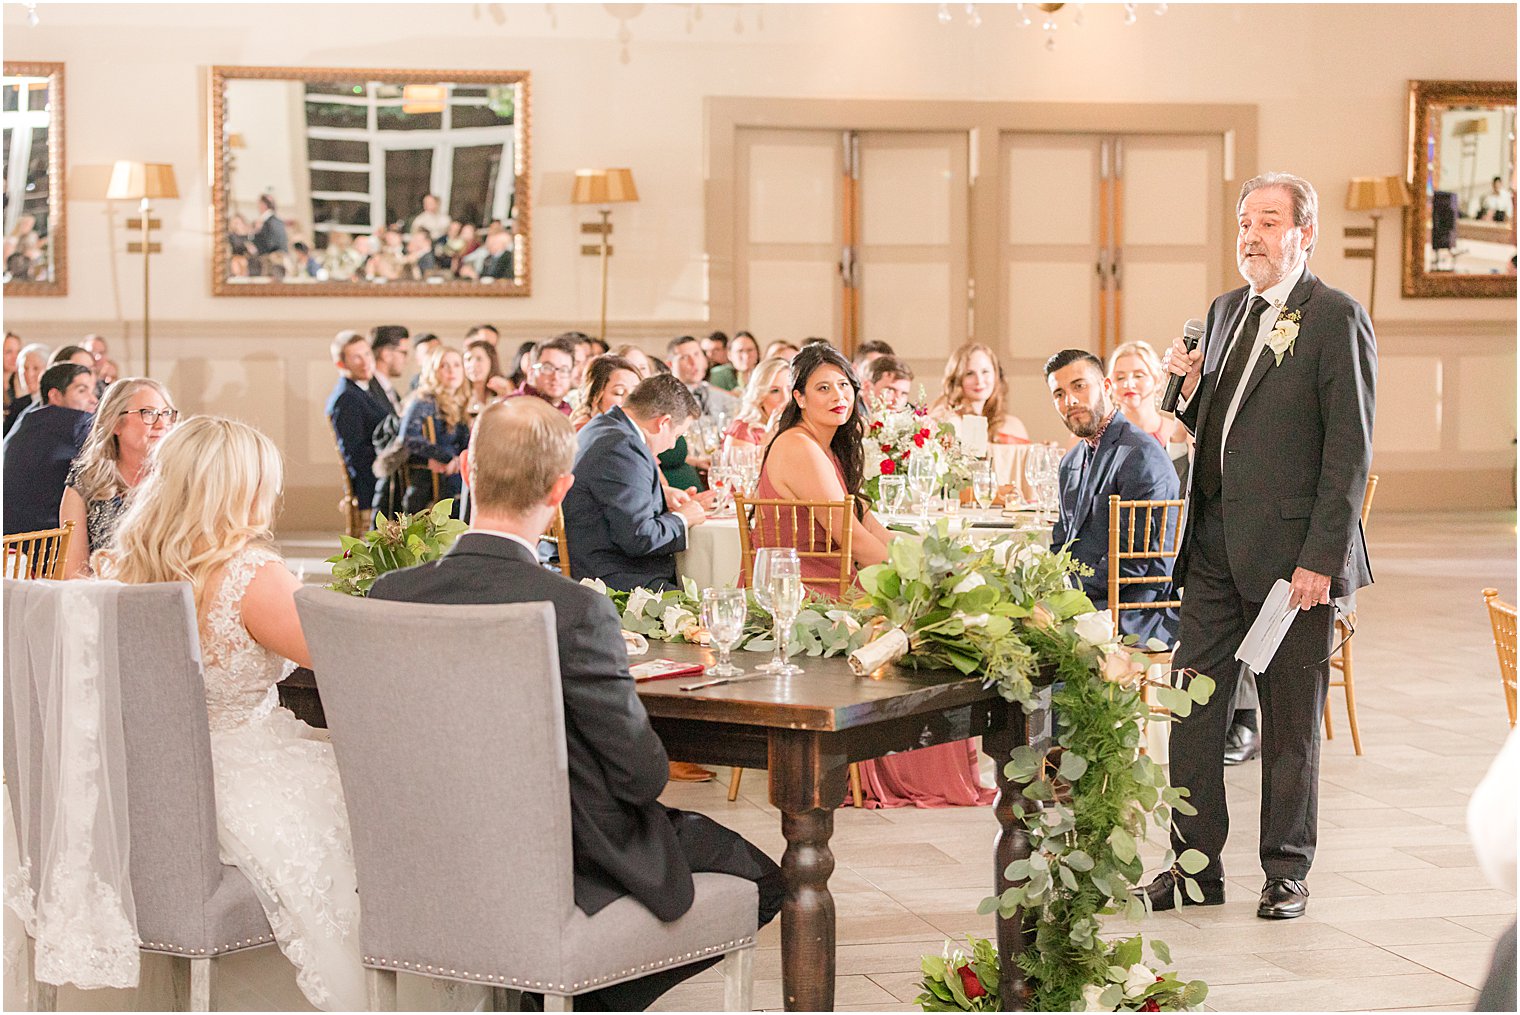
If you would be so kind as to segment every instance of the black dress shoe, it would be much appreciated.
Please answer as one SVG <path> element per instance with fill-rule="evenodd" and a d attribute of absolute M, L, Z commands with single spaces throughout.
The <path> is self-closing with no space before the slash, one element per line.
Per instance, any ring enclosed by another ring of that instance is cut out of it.
<path fill-rule="evenodd" d="M 1257 758 L 1260 751 L 1260 739 L 1256 730 L 1246 725 L 1237 723 L 1231 726 L 1228 736 L 1224 759 L 1224 766 L 1234 766 Z"/>
<path fill-rule="evenodd" d="M 1283 878 L 1268 878 L 1262 891 L 1258 908 L 1258 916 L 1267 919 L 1291 919 L 1305 915 L 1308 893 L 1307 885 L 1300 881 Z"/>
<path fill-rule="evenodd" d="M 1222 905 L 1225 899 L 1222 879 L 1195 879 L 1203 896 L 1202 902 L 1198 902 L 1189 897 L 1182 882 L 1182 875 L 1174 868 L 1161 873 L 1149 884 L 1139 891 L 1149 898 L 1151 911 L 1173 910 L 1176 899 L 1180 894 L 1183 906 L 1208 905 Z"/>

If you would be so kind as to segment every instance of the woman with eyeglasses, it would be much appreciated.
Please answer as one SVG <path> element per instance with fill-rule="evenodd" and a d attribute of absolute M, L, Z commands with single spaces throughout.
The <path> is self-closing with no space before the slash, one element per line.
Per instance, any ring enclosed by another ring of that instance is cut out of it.
<path fill-rule="evenodd" d="M 164 386 L 149 378 L 126 378 L 112 385 L 99 405 L 83 449 L 71 468 L 59 509 L 60 524 L 71 521 L 75 524 L 65 564 L 67 578 L 88 576 L 90 555 L 111 543 L 128 497 L 148 472 L 150 454 L 180 416 Z"/>

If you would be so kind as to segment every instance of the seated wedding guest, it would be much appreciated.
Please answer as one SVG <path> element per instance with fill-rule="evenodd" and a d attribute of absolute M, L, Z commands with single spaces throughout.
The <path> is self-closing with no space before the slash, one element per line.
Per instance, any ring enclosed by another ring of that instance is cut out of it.
<path fill-rule="evenodd" d="M 578 432 L 593 418 L 624 402 L 642 378 L 633 364 L 620 356 L 608 354 L 591 359 L 586 371 L 579 404 L 570 417 L 573 428 Z"/>
<path fill-rule="evenodd" d="M 569 391 L 574 367 L 574 344 L 569 338 L 557 337 L 537 347 L 527 381 L 507 397 L 518 397 L 529 396 L 540 398 L 568 417 L 573 409 L 565 398 Z"/>
<path fill-rule="evenodd" d="M 365 254 L 357 249 L 353 239 L 348 233 L 340 231 L 332 231 L 327 234 L 327 244 L 319 257 L 319 277 L 325 275 L 326 279 L 333 281 L 349 281 L 364 268 Z"/>
<path fill-rule="evenodd" d="M 672 447 L 699 411 L 696 401 L 679 379 L 663 374 L 642 381 L 622 404 L 594 418 L 580 431 L 574 464 L 575 484 L 565 501 L 564 514 L 573 575 L 600 579 L 613 589 L 628 591 L 638 587 L 665 590 L 676 587 L 675 554 L 686 548 L 688 527 L 705 521 L 706 513 L 699 501 L 680 491 L 670 503 L 660 480 L 655 457 Z"/>
<path fill-rule="evenodd" d="M 914 374 L 911 367 L 903 360 L 891 354 L 883 354 L 870 360 L 862 377 L 862 395 L 869 409 L 892 411 L 909 407 Z"/>
<path fill-rule="evenodd" d="M 58 523 L 75 522 L 64 571 L 68 578 L 88 576 L 90 555 L 110 545 L 129 495 L 147 474 L 150 452 L 169 431 L 179 417 L 166 390 L 157 381 L 145 378 L 129 378 L 113 386 L 98 406 L 87 441 L 70 469 L 58 513 Z"/>
<path fill-rule="evenodd" d="M 571 331 L 555 337 L 563 337 L 570 341 L 574 349 L 574 358 L 571 378 L 572 392 L 578 392 L 585 379 L 585 369 L 593 355 L 591 338 L 582 332 Z M 572 393 L 572 405 L 576 404 Z"/>
<path fill-rule="evenodd" d="M 282 951 L 297 968 L 297 983 L 310 1003 L 323 1010 L 360 1010 L 367 1004 L 358 932 L 359 906 L 346 807 L 331 744 L 275 701 L 275 686 L 295 664 L 311 665 L 293 597 L 300 584 L 275 551 L 272 527 L 281 494 L 283 462 L 272 441 L 244 423 L 200 415 L 185 421 L 160 442 L 151 471 L 132 497 L 118 527 L 114 544 L 95 558 L 96 571 L 103 578 L 131 584 L 189 581 L 197 611 L 221 857 L 249 876 Z"/>
<path fill-rule="evenodd" d="M 465 256 L 459 272 L 461 278 L 478 279 L 498 279 L 511 280 L 514 276 L 512 237 L 505 230 L 487 234 L 485 242 L 474 254 Z"/>
<path fill-rule="evenodd" d="M 466 411 L 468 395 L 464 377 L 463 358 L 457 350 L 441 345 L 424 367 L 418 387 L 407 399 L 400 423 L 400 431 L 408 454 L 409 478 L 402 505 L 403 512 L 412 513 L 429 508 L 439 499 L 453 498 L 457 514 L 462 487 L 459 456 L 468 446 L 470 434 Z"/>
<path fill-rule="evenodd" d="M 1058 414 L 1079 441 L 1060 463 L 1060 512 L 1053 531 L 1053 546 L 1070 544 L 1073 557 L 1094 571 L 1081 579 L 1083 590 L 1098 610 L 1108 609 L 1110 497 L 1116 494 L 1126 500 L 1177 500 L 1180 482 L 1169 458 L 1158 442 L 1129 420 L 1113 399 L 1113 386 L 1096 357 L 1084 350 L 1066 349 L 1049 358 L 1043 370 Z M 1120 634 L 1137 634 L 1142 642 L 1154 636 L 1170 646 L 1178 623 L 1175 609 L 1145 609 L 1120 613 Z M 1123 586 L 1120 601 L 1127 603 L 1152 602 L 1172 598 L 1172 585 L 1158 582 Z M 1121 563 L 1120 574 L 1126 577 L 1171 575 L 1172 558 L 1145 558 Z M 1159 550 L 1163 532 L 1158 522 L 1148 546 Z M 1121 532 L 1130 523 L 1121 517 Z"/>
<path fill-rule="evenodd" d="M 610 353 L 611 349 L 607 342 L 601 338 L 591 337 L 587 339 L 590 345 L 592 358 Z"/>
<path fill-rule="evenodd" d="M 376 454 L 373 439 L 376 429 L 393 411 L 389 402 L 370 388 L 375 366 L 370 345 L 358 331 L 342 331 L 336 336 L 331 347 L 333 360 L 340 376 L 326 403 L 325 409 L 358 506 L 367 512 L 374 507 L 377 480 L 373 470 Z"/>
<path fill-rule="evenodd" d="M 532 341 L 526 341 L 520 344 L 510 363 L 505 365 L 512 367 L 507 377 L 514 386 L 514 390 L 519 389 L 529 381 L 529 375 L 539 343 Z"/>
<path fill-rule="evenodd" d="M 724 448 L 739 446 L 759 446 L 765 444 L 770 430 L 783 406 L 790 400 L 791 378 L 791 363 L 780 357 L 764 361 L 752 372 L 749 384 L 745 388 L 737 415 L 725 432 Z"/>
<path fill-rule="evenodd" d="M 310 248 L 304 241 L 295 241 L 291 247 L 291 274 L 298 278 L 318 278 L 320 266 L 311 254 Z"/>
<path fill-rule="evenodd" d="M 768 359 L 779 356 L 791 360 L 798 354 L 799 346 L 784 340 L 777 340 L 769 344 L 764 353 L 764 358 Z"/>
<path fill-rule="evenodd" d="M 495 345 L 483 340 L 476 340 L 467 343 L 464 355 L 464 370 L 468 389 L 467 410 L 468 419 L 472 423 L 486 405 L 508 394 L 513 390 L 511 384 L 502 373 L 497 358 Z"/>
<path fill-rule="evenodd" d="M 737 402 L 734 396 L 706 381 L 708 364 L 700 343 L 692 336 L 681 336 L 670 341 L 667 346 L 672 372 L 686 385 L 698 402 L 702 416 L 716 423 L 720 415 L 732 418 L 737 408 Z"/>
<path fill-rule="evenodd" d="M 614 349 L 613 353 L 631 363 L 641 379 L 648 378 L 656 372 L 647 354 L 637 346 L 630 344 L 623 344 Z"/>
<path fill-rule="evenodd" d="M 252 238 L 252 244 L 256 253 L 261 256 L 277 252 L 287 251 L 289 247 L 286 225 L 277 215 L 276 203 L 271 195 L 263 194 L 258 198 L 259 216 L 255 223 Z"/>
<path fill-rule="evenodd" d="M 47 363 L 48 368 L 67 363 L 74 363 L 85 367 L 93 373 L 95 365 L 95 358 L 91 352 L 79 345 L 63 345 L 53 352 Z"/>
<path fill-rule="evenodd" d="M 1015 416 L 1006 412 L 1007 385 L 1003 369 L 990 348 L 978 343 L 966 343 L 957 349 L 948 360 L 944 374 L 942 394 L 930 405 L 930 413 L 936 420 L 947 421 L 962 415 L 982 415 L 988 420 L 988 438 L 993 443 L 1008 444 L 1029 443 L 1028 435 L 1023 423 Z"/>
<path fill-rule="evenodd" d="M 413 230 L 406 238 L 404 255 L 401 260 L 402 276 L 412 280 L 421 280 L 430 272 L 437 271 L 439 264 L 433 253 L 433 242 L 431 236 L 424 230 Z"/>
<path fill-rule="evenodd" d="M 411 231 L 424 230 L 432 237 L 442 237 L 449 231 L 451 220 L 449 215 L 440 210 L 440 201 L 436 195 L 428 194 L 422 198 L 422 211 L 413 218 L 410 224 Z"/>
<path fill-rule="evenodd" d="M 105 337 L 97 333 L 90 333 L 85 336 L 78 345 L 90 352 L 94 361 L 92 367 L 98 374 L 98 369 L 108 356 L 108 343 Z"/>
<path fill-rule="evenodd" d="M 118 365 L 113 360 L 105 359 L 99 366 L 97 374 L 97 389 L 103 395 L 106 389 L 119 378 L 120 370 Z"/>
<path fill-rule="evenodd" d="M 1169 374 L 1162 369 L 1160 358 L 1152 346 L 1143 340 L 1122 343 L 1109 357 L 1107 375 L 1112 384 L 1115 399 L 1129 421 L 1153 437 L 1164 447 L 1176 437 L 1185 434 L 1186 430 L 1172 416 L 1163 416 L 1158 405 Z"/>
<path fill-rule="evenodd" d="M 17 396 L 23 393 L 22 386 L 23 381 L 18 366 L 18 355 L 22 347 L 20 336 L 8 331 L 4 333 L 3 358 L 4 366 L 3 407 L 8 409 Z"/>
<path fill-rule="evenodd" d="M 5 410 L 4 431 L 8 435 L 20 417 L 29 407 L 42 403 L 38 391 L 40 379 L 47 367 L 50 351 L 48 347 L 38 342 L 24 346 L 17 355 L 18 367 L 16 372 L 20 380 L 16 385 L 17 393 Z"/>
<path fill-rule="evenodd" d="M 728 352 L 729 338 L 723 331 L 715 331 L 701 341 L 701 347 L 709 363 L 706 380 L 725 391 L 734 392 L 739 386 L 737 371 L 729 362 Z"/>
<path fill-rule="evenodd" d="M 738 331 L 728 344 L 728 359 L 736 374 L 736 391 L 748 385 L 752 372 L 762 360 L 760 347 L 752 334 L 747 331 Z"/>
<path fill-rule="evenodd" d="M 420 373 L 424 364 L 441 342 L 437 335 L 429 332 L 424 332 L 412 337 L 413 357 L 417 370 L 409 382 L 408 390 L 415 390 L 420 378 Z"/>
<path fill-rule="evenodd" d="M 478 324 L 471 327 L 464 337 L 466 345 L 472 341 L 481 340 L 488 342 L 494 347 L 498 347 L 500 337 L 498 329 L 494 325 L 488 324 Z"/>
<path fill-rule="evenodd" d="M 372 328 L 370 334 L 370 344 L 374 362 L 374 371 L 368 385 L 370 392 L 390 407 L 392 412 L 400 413 L 402 404 L 402 397 L 398 389 L 399 382 L 405 374 L 408 359 L 411 354 L 411 341 L 408 329 L 400 325 L 380 325 Z"/>
<path fill-rule="evenodd" d="M 59 509 L 71 465 L 79 455 L 87 439 L 96 403 L 93 375 L 88 368 L 72 363 L 64 363 L 45 370 L 38 383 L 39 405 L 23 414 L 3 445 L 3 530 L 6 535 L 58 528 Z"/>
<path fill-rule="evenodd" d="M 891 345 L 879 340 L 873 340 L 862 343 L 857 349 L 852 362 L 858 376 L 863 377 L 867 365 L 877 358 L 883 356 L 895 356 L 895 351 Z"/>
<path fill-rule="evenodd" d="M 410 602 L 458 604 L 549 602 L 554 606 L 568 758 L 575 905 L 590 916 L 621 897 L 631 896 L 663 922 L 679 918 L 693 903 L 692 872 L 722 872 L 756 882 L 759 891 L 758 920 L 763 926 L 779 911 L 785 892 L 780 870 L 761 850 L 707 817 L 659 804 L 668 776 L 667 755 L 637 695 L 628 667 L 617 611 L 607 597 L 538 566 L 534 544 L 563 502 L 567 521 L 577 513 L 571 496 L 585 481 L 570 472 L 577 454 L 575 436 L 565 418 L 531 398 L 490 405 L 477 422 L 469 479 L 475 511 L 472 527 L 440 560 L 382 575 L 370 593 L 372 598 Z M 637 1011 L 716 959 L 657 972 L 574 997 L 576 1010 Z M 672 380 L 663 394 L 688 406 L 691 396 Z M 585 433 L 623 412 L 616 406 L 582 432 L 580 455 L 585 453 Z M 653 463 L 644 450 L 642 474 L 653 484 Z"/>

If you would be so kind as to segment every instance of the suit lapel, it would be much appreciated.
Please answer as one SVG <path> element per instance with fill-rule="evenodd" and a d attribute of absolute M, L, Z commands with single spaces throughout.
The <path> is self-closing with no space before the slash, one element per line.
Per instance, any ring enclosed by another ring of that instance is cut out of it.
<path fill-rule="evenodd" d="M 1264 345 L 1246 381 L 1239 403 L 1238 413 L 1267 374 L 1270 369 L 1276 365 L 1276 359 L 1268 347 Z M 1299 309 L 1307 300 L 1318 281 L 1306 267 L 1299 281 L 1293 288 L 1284 304 L 1283 314 Z"/>
<path fill-rule="evenodd" d="M 1112 446 L 1122 430 L 1123 413 L 1117 412 L 1100 440 L 1098 449 L 1091 453 L 1091 458 L 1078 488 L 1076 511 L 1073 516 L 1079 524 L 1087 519 L 1095 509 L 1094 500 L 1097 490 L 1103 486 L 1116 468 L 1121 455 L 1115 452 Z"/>

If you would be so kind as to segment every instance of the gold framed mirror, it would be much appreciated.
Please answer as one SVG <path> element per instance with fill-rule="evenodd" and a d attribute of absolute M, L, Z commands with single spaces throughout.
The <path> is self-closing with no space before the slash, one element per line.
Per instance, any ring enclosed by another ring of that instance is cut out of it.
<path fill-rule="evenodd" d="M 1408 173 L 1412 202 L 1406 211 L 1402 290 L 1405 297 L 1514 297 L 1516 293 L 1516 81 L 1409 81 Z"/>
<path fill-rule="evenodd" d="M 3 291 L 5 296 L 67 296 L 66 204 L 65 195 L 64 67 L 63 63 L 4 61 L 0 123 L 3 127 L 4 163 L 4 236 Z"/>
<path fill-rule="evenodd" d="M 216 296 L 526 296 L 531 294 L 530 81 L 527 71 L 400 70 L 215 66 L 211 69 L 210 134 L 214 216 L 212 287 Z"/>

